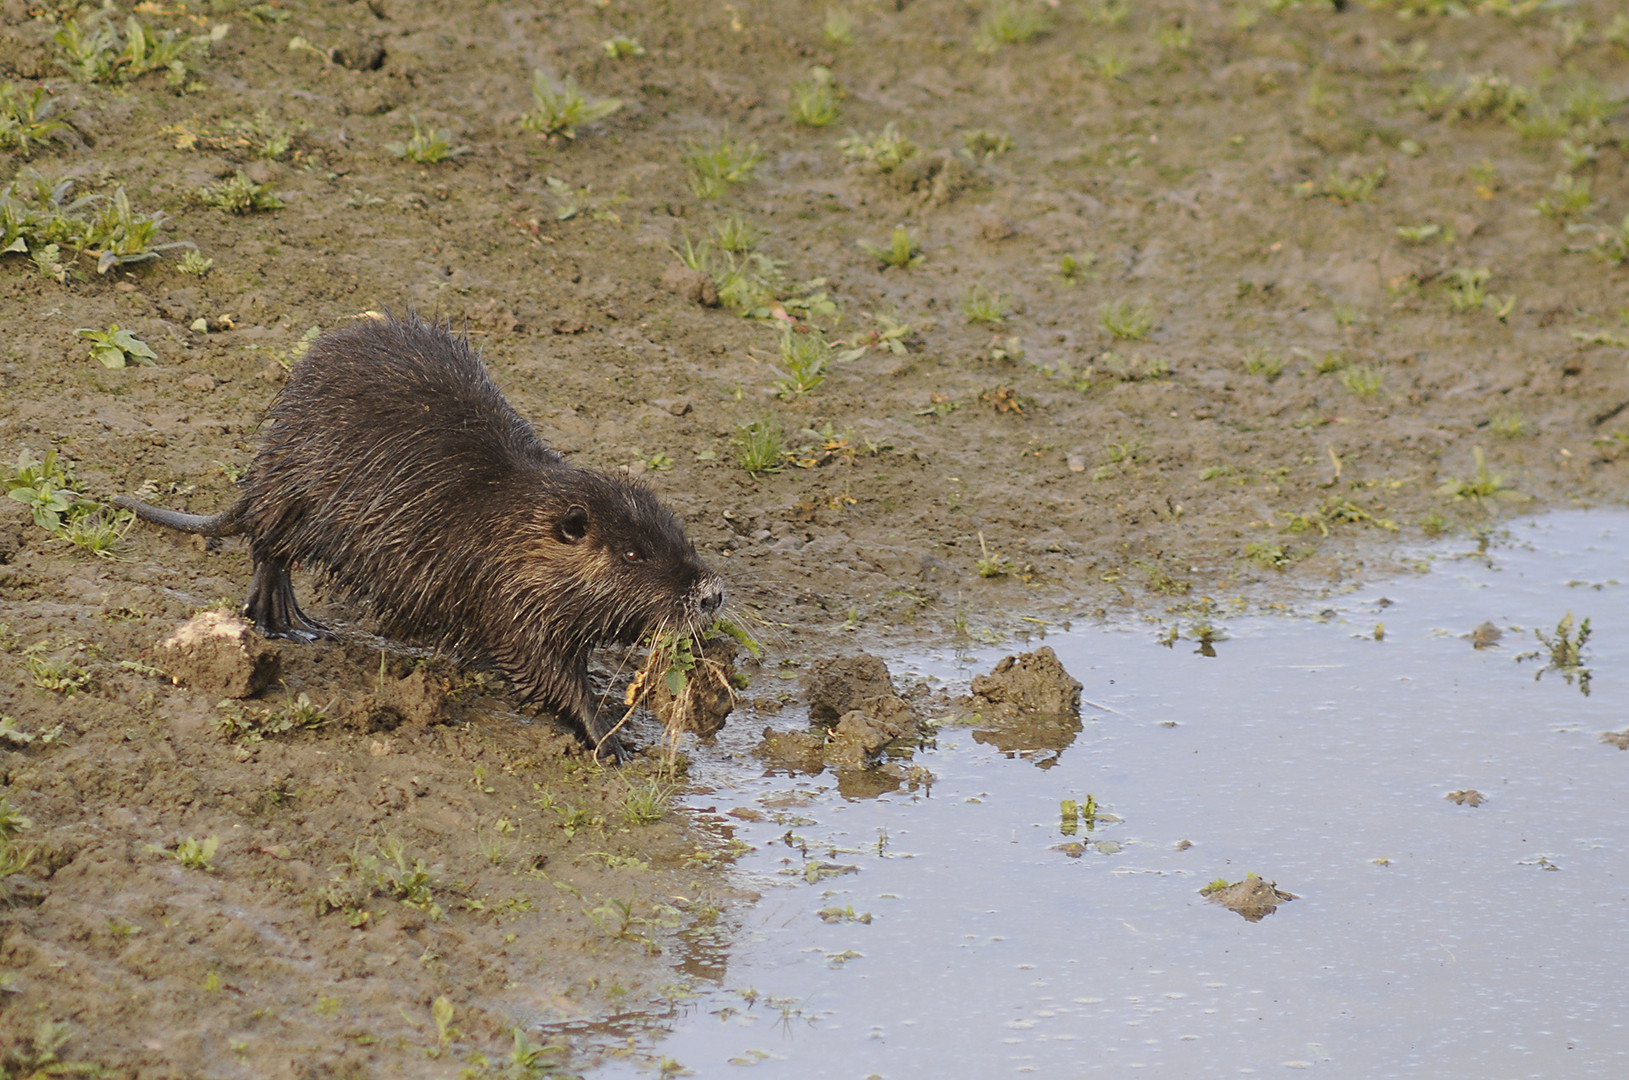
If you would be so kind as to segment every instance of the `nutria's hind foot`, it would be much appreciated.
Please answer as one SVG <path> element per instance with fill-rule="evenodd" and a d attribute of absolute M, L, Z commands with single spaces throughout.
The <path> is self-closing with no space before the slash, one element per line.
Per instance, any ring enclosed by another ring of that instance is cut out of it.
<path fill-rule="evenodd" d="M 632 760 L 633 752 L 614 730 L 608 734 L 594 748 L 596 758 L 603 764 L 621 766 Z"/>
<path fill-rule="evenodd" d="M 261 634 L 269 638 L 279 638 L 308 643 L 335 636 L 326 626 L 306 615 L 300 608 L 295 598 L 286 562 L 266 560 L 256 563 L 253 577 L 244 612 Z"/>

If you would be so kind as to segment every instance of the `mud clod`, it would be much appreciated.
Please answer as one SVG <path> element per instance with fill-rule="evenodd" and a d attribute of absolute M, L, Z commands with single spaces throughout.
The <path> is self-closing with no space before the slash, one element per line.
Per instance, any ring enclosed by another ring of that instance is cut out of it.
<path fill-rule="evenodd" d="M 703 737 L 711 736 L 724 727 L 736 701 L 731 682 L 735 672 L 734 661 L 738 647 L 733 638 L 719 637 L 708 641 L 701 648 L 698 662 L 690 672 L 679 695 L 675 697 L 664 681 L 658 680 L 650 695 L 648 706 L 669 732 L 687 731 Z"/>
<path fill-rule="evenodd" d="M 1474 789 L 1464 789 L 1448 793 L 1445 797 L 1458 805 L 1474 807 L 1480 806 L 1487 798 L 1484 794 Z"/>
<path fill-rule="evenodd" d="M 419 666 L 404 678 L 383 680 L 374 692 L 358 700 L 350 710 L 351 719 L 368 733 L 395 731 L 404 725 L 415 730 L 452 721 L 447 711 L 448 698 L 446 681 L 432 672 L 429 667 Z"/>
<path fill-rule="evenodd" d="M 1233 910 L 1248 921 L 1258 922 L 1265 917 L 1274 913 L 1280 904 L 1299 898 L 1297 895 L 1277 888 L 1276 883 L 1270 883 L 1251 874 L 1244 880 L 1230 884 L 1216 883 L 1201 891 L 1207 899 Z"/>
<path fill-rule="evenodd" d="M 975 708 L 985 715 L 1010 715 L 1027 712 L 1079 717 L 1082 684 L 1069 675 L 1050 647 L 1044 646 L 1034 652 L 1005 657 L 989 674 L 972 679 L 971 700 Z"/>
<path fill-rule="evenodd" d="M 280 652 L 240 616 L 207 610 L 194 616 L 158 645 L 157 653 L 158 666 L 177 684 L 202 692 L 230 698 L 248 698 L 259 692 L 276 679 L 280 669 Z"/>
<path fill-rule="evenodd" d="M 710 275 L 703 271 L 683 266 L 672 266 L 664 272 L 661 279 L 662 288 L 690 302 L 708 307 L 717 307 L 720 302 L 716 285 Z"/>
<path fill-rule="evenodd" d="M 827 760 L 833 765 L 842 768 L 863 768 L 874 764 L 885 747 L 896 740 L 915 738 L 919 731 L 919 718 L 911 705 L 896 695 L 888 694 L 870 698 L 843 714 L 834 728 L 826 749 Z"/>
<path fill-rule="evenodd" d="M 874 655 L 860 653 L 852 656 L 840 657 L 817 663 L 803 683 L 811 723 L 834 725 L 847 713 L 873 698 L 898 696 L 884 661 Z"/>

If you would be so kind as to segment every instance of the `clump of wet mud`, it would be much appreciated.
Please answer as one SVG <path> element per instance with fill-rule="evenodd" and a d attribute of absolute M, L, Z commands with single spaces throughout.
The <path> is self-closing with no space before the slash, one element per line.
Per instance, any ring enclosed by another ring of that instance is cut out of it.
<path fill-rule="evenodd" d="M 248 698 L 258 693 L 276 680 L 281 667 L 281 656 L 278 647 L 260 636 L 249 622 L 241 616 L 206 610 L 189 619 L 156 646 L 154 654 L 160 668 L 176 683 L 204 693 L 231 698 Z"/>
<path fill-rule="evenodd" d="M 1081 683 L 1068 674 L 1050 647 L 1044 646 L 1032 652 L 1004 657 L 989 674 L 973 678 L 970 693 L 952 702 L 948 713 L 955 719 L 972 727 L 974 741 L 993 746 L 1010 757 L 1023 757 L 1043 769 L 1052 767 L 1081 731 L 1080 708 Z"/>
<path fill-rule="evenodd" d="M 1248 921 L 1257 922 L 1274 913 L 1281 904 L 1297 899 L 1297 895 L 1277 888 L 1276 883 L 1270 883 L 1252 874 L 1236 883 L 1216 882 L 1200 891 L 1208 900 L 1222 905 L 1237 913 Z"/>
<path fill-rule="evenodd" d="M 801 732 L 767 732 L 756 753 L 772 766 L 800 772 L 817 772 L 828 766 L 841 772 L 879 768 L 889 747 L 906 747 L 920 735 L 921 719 L 915 706 L 898 692 L 885 663 L 876 656 L 864 653 L 819 661 L 803 683 L 811 727 Z"/>
<path fill-rule="evenodd" d="M 671 681 L 665 677 L 656 678 L 643 702 L 662 724 L 669 737 L 675 739 L 680 732 L 688 732 L 707 739 L 722 729 L 735 706 L 735 662 L 739 647 L 735 639 L 723 634 L 704 641 L 681 679 Z"/>

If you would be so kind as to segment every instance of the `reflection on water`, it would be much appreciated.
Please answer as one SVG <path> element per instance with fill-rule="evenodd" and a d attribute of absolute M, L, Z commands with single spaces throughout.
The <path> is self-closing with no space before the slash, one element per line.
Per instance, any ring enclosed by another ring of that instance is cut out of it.
<path fill-rule="evenodd" d="M 1158 628 L 1083 629 L 1046 639 L 1084 688 L 1082 723 L 1029 732 L 947 726 L 916 760 L 937 775 L 932 786 L 847 799 L 831 775 L 762 777 L 743 756 L 697 763 L 719 787 L 706 802 L 745 811 L 737 834 L 754 846 L 737 871 L 763 898 L 746 912 L 723 979 L 661 1017 L 645 1016 L 639 1054 L 606 1063 L 593 1077 L 649 1076 L 658 1057 L 712 1078 L 740 1065 L 770 1077 L 1069 1076 L 1130 1072 L 1189 1077 L 1307 1068 L 1332 1076 L 1615 1077 L 1629 1075 L 1629 927 L 1629 756 L 1600 734 L 1629 728 L 1629 616 L 1618 581 L 1629 581 L 1629 513 L 1561 513 L 1512 527 L 1511 539 L 1474 558 L 1438 557 L 1432 572 L 1324 601 L 1325 618 L 1216 618 L 1215 658 L 1161 646 Z M 1298 897 L 1255 924 L 1200 896 L 1208 884 L 1249 875 Z M 1001 655 L 910 657 L 891 666 L 960 688 Z M 1554 646 L 1563 629 L 1575 644 L 1585 616 L 1592 630 L 1570 673 Z"/>

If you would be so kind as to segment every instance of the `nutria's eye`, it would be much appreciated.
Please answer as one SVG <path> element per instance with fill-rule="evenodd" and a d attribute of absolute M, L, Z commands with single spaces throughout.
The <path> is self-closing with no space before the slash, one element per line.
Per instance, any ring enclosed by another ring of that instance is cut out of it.
<path fill-rule="evenodd" d="M 568 508 L 556 524 L 556 535 L 559 540 L 568 544 L 575 544 L 581 542 L 587 534 L 589 518 L 587 508 L 574 504 Z"/>
<path fill-rule="evenodd" d="M 643 557 L 642 553 L 634 549 L 629 549 L 624 552 L 624 556 L 625 560 L 631 563 L 636 563 L 642 561 Z"/>

